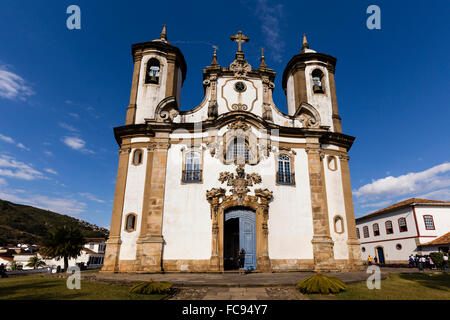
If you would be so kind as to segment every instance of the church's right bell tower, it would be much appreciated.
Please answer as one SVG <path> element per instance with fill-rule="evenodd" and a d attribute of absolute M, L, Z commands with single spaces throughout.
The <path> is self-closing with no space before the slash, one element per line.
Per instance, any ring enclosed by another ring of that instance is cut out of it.
<path fill-rule="evenodd" d="M 303 40 L 301 52 L 292 57 L 288 63 L 284 71 L 282 81 L 282 86 L 287 97 L 287 102 L 288 114 L 296 117 L 302 108 L 302 104 L 311 105 L 319 112 L 321 120 L 321 125 L 329 127 L 332 132 L 342 132 L 341 121 L 338 110 L 335 83 L 335 72 L 336 58 L 326 54 L 318 53 L 310 48 L 305 34 Z"/>

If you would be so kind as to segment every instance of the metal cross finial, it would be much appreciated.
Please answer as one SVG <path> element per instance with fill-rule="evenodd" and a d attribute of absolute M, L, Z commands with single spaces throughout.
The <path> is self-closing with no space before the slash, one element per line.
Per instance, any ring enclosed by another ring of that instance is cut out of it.
<path fill-rule="evenodd" d="M 250 39 L 241 32 L 243 31 L 238 31 L 238 33 L 237 34 L 230 37 L 230 39 L 238 43 L 238 52 L 242 52 L 241 44 L 244 42 L 248 42 Z"/>

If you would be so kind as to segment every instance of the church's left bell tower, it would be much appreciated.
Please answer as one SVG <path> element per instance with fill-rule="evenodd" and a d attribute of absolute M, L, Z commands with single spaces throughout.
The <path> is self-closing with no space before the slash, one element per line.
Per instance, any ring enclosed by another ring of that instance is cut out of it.
<path fill-rule="evenodd" d="M 181 88 L 186 76 L 186 62 L 180 49 L 170 44 L 167 39 L 166 27 L 164 26 L 159 38 L 151 41 L 131 45 L 134 64 L 130 101 L 127 109 L 125 125 L 114 129 L 116 138 L 119 145 L 119 160 L 110 231 L 102 272 L 133 271 L 161 271 L 162 248 L 164 241 L 162 234 L 162 220 L 169 140 L 169 132 L 165 130 L 153 131 L 147 123 L 157 120 L 162 122 L 178 114 L 181 94 Z"/>
<path fill-rule="evenodd" d="M 180 50 L 170 44 L 167 39 L 165 24 L 158 40 L 151 41 L 132 45 L 132 54 L 134 62 L 134 67 L 129 105 L 127 109 L 126 121 L 125 125 L 145 123 L 145 119 L 154 119 L 157 115 L 157 108 L 163 104 L 166 106 L 170 103 L 172 109 L 179 110 L 181 94 L 181 88 L 185 78 L 187 69 L 185 60 Z"/>

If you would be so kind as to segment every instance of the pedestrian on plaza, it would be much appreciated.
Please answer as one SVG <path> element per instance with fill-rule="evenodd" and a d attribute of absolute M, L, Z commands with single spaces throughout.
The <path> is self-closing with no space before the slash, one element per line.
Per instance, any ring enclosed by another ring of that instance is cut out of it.
<path fill-rule="evenodd" d="M 244 264 L 245 266 L 245 256 L 246 252 L 244 248 L 241 248 L 239 255 L 239 273 L 240 275 L 242 270 L 242 273 L 245 273 Z"/>
<path fill-rule="evenodd" d="M 413 255 L 410 255 L 409 258 L 409 268 L 413 268 L 414 266 L 414 259 Z"/>
<path fill-rule="evenodd" d="M 435 265 L 434 262 L 430 256 L 429 261 L 429 263 L 430 269 L 434 269 Z"/>
<path fill-rule="evenodd" d="M 419 271 L 423 271 L 425 263 L 425 257 L 421 256 L 419 259 L 418 266 L 419 264 Z"/>
<path fill-rule="evenodd" d="M 375 255 L 374 260 L 375 265 L 379 264 L 378 263 L 378 259 Z"/>
<path fill-rule="evenodd" d="M 372 265 L 372 258 L 369 254 L 368 259 L 368 264 L 369 266 Z"/>

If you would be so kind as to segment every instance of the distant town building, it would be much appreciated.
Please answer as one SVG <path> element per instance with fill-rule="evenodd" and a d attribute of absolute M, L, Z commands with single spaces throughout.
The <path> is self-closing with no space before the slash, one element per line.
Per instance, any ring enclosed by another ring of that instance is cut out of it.
<path fill-rule="evenodd" d="M 361 244 L 361 256 L 363 260 L 367 260 L 370 254 L 372 258 L 377 257 L 379 263 L 407 263 L 408 259 L 410 255 L 428 255 L 429 253 L 439 251 L 448 253 L 450 245 L 450 201 L 441 201 L 411 198 L 356 219 L 357 235 Z"/>
<path fill-rule="evenodd" d="M 106 246 L 104 238 L 86 238 L 86 243 L 80 255 L 75 259 L 69 259 L 69 267 L 77 265 L 82 266 L 88 269 L 94 269 L 101 268 L 103 264 L 105 250 Z M 28 270 L 33 268 L 27 266 L 27 265 L 31 257 L 37 256 L 45 262 L 47 267 L 54 269 L 58 268 L 58 266 L 63 269 L 64 263 L 63 259 L 58 260 L 54 259 L 45 259 L 37 252 L 25 252 L 27 251 L 17 252 L 14 247 L 14 253 L 11 254 L 13 260 L 22 265 L 23 270 Z M 0 251 L 0 263 L 2 263 L 1 259 L 6 258 L 6 253 L 4 257 Z M 22 245 L 21 248 L 26 249 Z M 8 257 L 10 261 L 12 259 Z M 6 263 L 2 262 L 6 265 Z"/>

